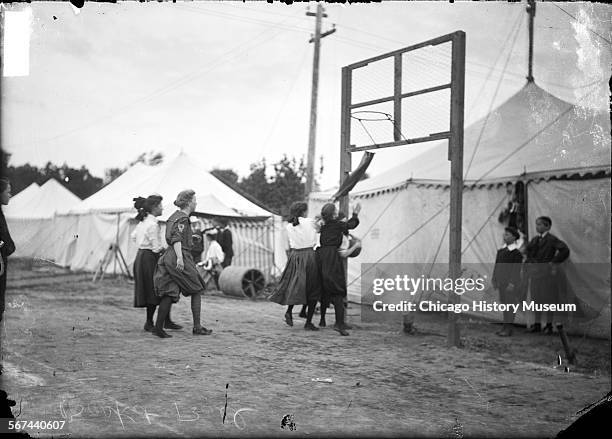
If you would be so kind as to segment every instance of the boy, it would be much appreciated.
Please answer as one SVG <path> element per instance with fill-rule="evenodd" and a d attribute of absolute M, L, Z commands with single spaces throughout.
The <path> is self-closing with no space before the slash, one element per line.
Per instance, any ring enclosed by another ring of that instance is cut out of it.
<path fill-rule="evenodd" d="M 537 304 L 554 304 L 559 302 L 559 285 L 558 266 L 569 257 L 570 251 L 565 243 L 549 232 L 553 221 L 548 217 L 542 216 L 536 219 L 536 230 L 538 235 L 532 239 L 526 247 L 527 261 L 530 265 L 530 288 L 532 300 Z M 554 313 L 549 310 L 546 314 L 546 325 L 543 333 L 549 335 L 553 333 L 552 322 Z M 535 323 L 529 332 L 540 332 L 542 312 L 535 312 Z"/>

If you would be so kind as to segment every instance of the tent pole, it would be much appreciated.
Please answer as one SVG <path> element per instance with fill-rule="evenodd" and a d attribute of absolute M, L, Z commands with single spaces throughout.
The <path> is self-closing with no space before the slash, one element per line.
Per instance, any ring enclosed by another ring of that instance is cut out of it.
<path fill-rule="evenodd" d="M 525 180 L 523 182 L 523 205 L 524 203 L 523 210 L 524 214 L 523 221 L 525 232 L 525 238 L 524 240 L 526 244 L 529 240 L 529 220 L 528 197 L 528 187 L 529 181 Z"/>
<path fill-rule="evenodd" d="M 119 231 L 120 213 L 117 213 L 117 221 L 116 236 L 113 254 L 113 259 L 114 263 L 113 274 L 116 275 L 117 256 L 118 244 L 119 235 Z"/>

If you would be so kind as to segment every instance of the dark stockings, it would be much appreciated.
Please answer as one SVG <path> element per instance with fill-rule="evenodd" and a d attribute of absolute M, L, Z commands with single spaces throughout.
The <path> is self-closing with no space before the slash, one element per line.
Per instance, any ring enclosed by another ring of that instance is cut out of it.
<path fill-rule="evenodd" d="M 336 325 L 342 327 L 345 323 L 344 319 L 345 313 L 344 300 L 342 296 L 334 296 L 331 300 L 334 306 L 336 321 Z"/>
<path fill-rule="evenodd" d="M 155 305 L 148 305 L 146 309 L 147 313 L 146 311 L 147 318 L 146 319 L 146 323 L 153 325 L 153 316 L 157 306 Z"/>
<path fill-rule="evenodd" d="M 191 307 L 193 319 L 193 326 L 195 330 L 201 328 L 201 293 L 191 294 Z"/>
<path fill-rule="evenodd" d="M 316 301 L 313 301 L 308 303 L 307 309 L 306 320 L 307 318 L 306 323 L 312 323 L 312 318 L 313 318 L 316 307 Z"/>
<path fill-rule="evenodd" d="M 158 312 L 156 321 L 155 326 L 158 332 L 163 332 L 163 326 L 165 321 L 169 316 L 170 311 L 172 303 L 172 298 L 168 296 L 164 296 L 161 300 L 158 308 Z"/>

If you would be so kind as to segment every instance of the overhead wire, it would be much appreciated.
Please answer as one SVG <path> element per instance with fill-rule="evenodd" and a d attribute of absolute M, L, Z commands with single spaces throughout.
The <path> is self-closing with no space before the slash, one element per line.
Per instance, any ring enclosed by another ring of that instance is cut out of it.
<path fill-rule="evenodd" d="M 202 75 L 211 71 L 215 68 L 235 58 L 237 55 L 242 53 L 266 42 L 280 33 L 282 29 L 273 32 L 275 28 L 271 27 L 264 30 L 255 36 L 235 46 L 218 57 L 204 68 L 192 72 L 144 96 L 117 108 L 105 115 L 93 119 L 89 122 L 47 138 L 11 144 L 10 147 L 23 146 L 23 145 L 45 143 L 63 138 L 107 120 L 114 118 L 122 112 L 152 100 L 160 96 L 176 89 L 198 78 Z M 262 38 L 265 34 L 272 32 L 272 34 Z M 179 10 L 186 8 L 178 6 Z"/>
<path fill-rule="evenodd" d="M 486 114 L 485 119 L 482 125 L 475 145 L 473 150 L 466 170 L 464 176 L 466 180 L 477 152 L 485 130 L 486 128 L 494 105 L 504 77 L 504 73 L 512 57 L 513 53 L 513 49 L 518 37 L 521 28 L 519 20 L 519 24 L 516 28 L 513 40 L 507 57 L 504 66 L 501 76 L 500 76 L 488 109 Z"/>
<path fill-rule="evenodd" d="M 578 19 L 561 7 L 554 2 L 551 2 L 552 4 L 577 22 L 580 23 Z M 611 41 L 604 37 L 598 33 L 587 27 L 587 30 L 600 38 L 609 44 L 612 44 Z"/>
<path fill-rule="evenodd" d="M 308 54 L 308 46 L 305 46 L 303 55 L 296 71 L 293 76 L 293 80 L 280 106 L 270 130 L 259 151 L 260 157 L 265 151 L 272 136 L 275 130 L 286 105 L 291 95 L 299 77 L 302 71 L 303 66 Z"/>
<path fill-rule="evenodd" d="M 474 100 L 470 109 L 474 107 L 479 97 L 481 96 L 485 86 L 493 72 L 494 68 L 497 64 L 504 51 L 500 51 L 491 67 L 490 71 L 482 85 L 476 99 Z M 443 242 L 450 225 L 450 219 L 446 225 L 445 230 L 438 244 L 438 246 L 429 270 L 428 276 L 430 275 L 434 265 L 436 262 Z M 520 28 L 520 19 L 523 11 L 520 11 L 515 22 L 511 28 L 510 32 L 509 32 L 503 45 L 505 47 L 512 34 Z M 466 178 L 473 159 L 475 155 L 476 149 L 475 148 L 467 170 L 464 175 L 464 179 Z M 508 59 L 510 59 L 516 38 L 515 39 L 509 52 Z M 487 121 L 490 112 L 492 107 L 490 106 L 487 116 Z M 503 73 L 499 80 L 498 84 L 500 83 L 503 77 Z M 491 101 L 491 106 L 495 100 L 494 96 Z M 477 146 L 480 141 L 480 136 L 477 143 Z M 486 126 L 486 120 L 485 122 L 483 126 Z M 498 209 L 496 208 L 494 212 Z"/>

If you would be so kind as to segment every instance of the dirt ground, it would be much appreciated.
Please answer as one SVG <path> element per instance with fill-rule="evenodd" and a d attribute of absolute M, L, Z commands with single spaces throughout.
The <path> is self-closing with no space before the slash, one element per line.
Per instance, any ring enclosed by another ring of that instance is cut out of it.
<path fill-rule="evenodd" d="M 1 386 L 17 404 L 12 410 L 18 420 L 65 421 L 64 431 L 28 431 L 32 436 L 117 437 L 287 436 L 508 437 L 552 437 L 572 423 L 580 409 L 604 396 L 610 389 L 610 341 L 571 337 L 572 346 L 578 350 L 579 364 L 568 372 L 555 364 L 563 349 L 558 337 L 526 335 L 521 328 L 513 338 L 495 337 L 496 324 L 462 320 L 463 349 L 447 348 L 445 317 L 428 313 L 416 316 L 417 335 L 403 335 L 400 327 L 361 323 L 357 304 L 349 308 L 349 322 L 355 326 L 349 337 L 342 337 L 330 328 L 308 333 L 296 314 L 293 328 L 284 325 L 282 307 L 269 302 L 235 299 L 213 291 L 203 299 L 203 323 L 215 332 L 210 336 L 192 336 L 189 300 L 184 299 L 172 309 L 173 319 L 186 328 L 172 332 L 173 338 L 163 340 L 143 331 L 144 309 L 132 308 L 132 284 L 123 278 L 107 279 L 93 285 L 90 275 L 65 273 L 40 266 L 32 271 L 14 263 L 10 266 L 2 345 L 4 370 Z M 316 378 L 331 378 L 332 383 L 312 381 Z"/>

